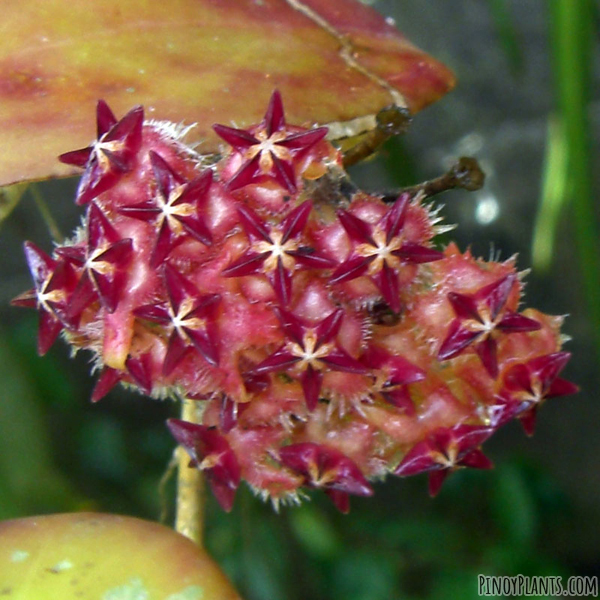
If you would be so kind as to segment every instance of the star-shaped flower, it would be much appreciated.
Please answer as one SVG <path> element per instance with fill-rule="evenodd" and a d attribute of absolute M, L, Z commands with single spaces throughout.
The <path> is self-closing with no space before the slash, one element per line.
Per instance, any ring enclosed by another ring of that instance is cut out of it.
<path fill-rule="evenodd" d="M 315 253 L 311 247 L 302 245 L 302 234 L 313 206 L 310 201 L 305 201 L 277 225 L 270 226 L 249 208 L 244 206 L 238 208 L 239 217 L 250 241 L 250 247 L 236 260 L 229 265 L 222 273 L 225 277 L 236 277 L 265 272 L 273 287 L 279 302 L 282 306 L 288 306 L 292 292 L 292 275 L 297 266 L 316 269 L 332 268 L 336 263 Z"/>
<path fill-rule="evenodd" d="M 176 441 L 187 451 L 191 458 L 190 466 L 195 467 L 205 472 L 212 490 L 222 508 L 227 512 L 231 510 L 235 496 L 241 477 L 241 472 L 239 464 L 235 455 L 226 439 L 215 430 L 206 426 L 175 419 L 168 419 L 167 424 Z"/>
<path fill-rule="evenodd" d="M 194 285 L 168 264 L 164 264 L 163 273 L 168 301 L 159 303 L 145 305 L 134 310 L 134 315 L 140 318 L 159 323 L 171 328 L 167 350 L 163 365 L 163 375 L 168 376 L 175 368 L 189 349 L 193 348 L 210 364 L 214 366 L 218 364 L 218 354 L 216 342 L 216 332 L 213 312 L 221 297 L 217 294 L 201 295 Z"/>
<path fill-rule="evenodd" d="M 409 384 L 424 380 L 426 376 L 425 371 L 399 355 L 392 355 L 382 348 L 371 345 L 367 350 L 362 358 L 362 362 L 367 366 L 380 372 L 374 385 L 375 395 L 381 398 L 388 403 L 404 410 L 406 414 L 413 415 L 415 411 L 411 397 L 407 389 Z"/>
<path fill-rule="evenodd" d="M 424 472 L 429 472 L 429 494 L 433 497 L 438 493 L 444 481 L 449 474 L 460 467 L 467 467 L 483 469 L 492 468 L 493 464 L 482 452 L 479 446 L 495 432 L 494 427 L 477 426 L 460 424 L 450 428 L 439 428 L 431 433 L 426 439 L 416 444 L 405 456 L 393 473 L 399 476 L 408 476 Z"/>
<path fill-rule="evenodd" d="M 149 352 L 136 357 L 130 356 L 126 359 L 125 364 L 126 371 L 121 371 L 105 366 L 102 370 L 92 392 L 91 401 L 95 403 L 101 399 L 107 394 L 121 381 L 132 382 L 136 385 L 147 395 L 152 394 L 152 358 Z"/>
<path fill-rule="evenodd" d="M 280 93 L 276 90 L 272 95 L 264 119 L 258 126 L 245 130 L 219 125 L 212 126 L 215 132 L 242 156 L 243 163 L 227 184 L 228 190 L 233 191 L 249 184 L 260 181 L 262 177 L 267 176 L 292 193 L 297 191 L 294 161 L 306 152 L 326 136 L 328 129 L 324 127 L 298 132 L 291 132 L 286 126 Z"/>
<path fill-rule="evenodd" d="M 87 231 L 87 240 L 86 245 L 61 246 L 55 252 L 83 270 L 78 286 L 71 299 L 68 312 L 69 319 L 75 326 L 82 312 L 97 296 L 108 312 L 113 313 L 122 298 L 127 280 L 127 269 L 133 256 L 133 241 L 129 238 L 122 238 L 98 206 L 93 202 L 89 208 L 86 227 Z"/>
<path fill-rule="evenodd" d="M 256 374 L 293 369 L 301 372 L 300 379 L 308 409 L 312 411 L 317 405 L 323 380 L 323 371 L 327 369 L 362 374 L 368 373 L 366 367 L 360 362 L 351 356 L 337 344 L 335 339 L 342 325 L 344 310 L 339 308 L 316 325 L 307 325 L 291 313 L 280 308 L 274 308 L 282 325 L 284 333 L 288 339 L 284 344 L 251 371 Z"/>
<path fill-rule="evenodd" d="M 52 345 L 65 325 L 70 324 L 67 315 L 67 307 L 72 294 L 77 284 L 77 276 L 73 268 L 67 262 L 54 260 L 34 244 L 30 242 L 25 242 L 24 249 L 26 258 L 34 283 L 34 288 L 18 296 L 12 300 L 11 305 L 39 309 L 38 353 L 43 356 Z"/>
<path fill-rule="evenodd" d="M 510 367 L 503 376 L 503 386 L 498 396 L 499 404 L 494 408 L 505 409 L 493 411 L 496 416 L 496 426 L 505 423 L 510 417 L 518 416 L 527 434 L 531 436 L 534 432 L 538 408 L 544 403 L 547 398 L 558 397 L 576 393 L 579 389 L 576 385 L 558 376 L 570 358 L 570 352 L 557 352 L 538 357 Z"/>
<path fill-rule="evenodd" d="M 489 375 L 494 379 L 498 375 L 497 352 L 497 335 L 538 330 L 542 327 L 539 322 L 513 311 L 506 310 L 506 303 L 517 278 L 515 274 L 511 273 L 471 294 L 448 293 L 448 298 L 457 317 L 450 325 L 449 331 L 438 352 L 438 359 L 441 361 L 450 359 L 460 355 L 471 343 L 476 342 L 475 349 Z"/>
<path fill-rule="evenodd" d="M 153 221 L 158 232 L 154 248 L 150 260 L 150 265 L 155 268 L 162 264 L 175 245 L 184 239 L 186 233 L 207 246 L 212 245 L 212 235 L 201 215 L 202 204 L 206 201 L 208 191 L 212 182 L 212 171 L 208 170 L 192 180 L 188 182 L 171 168 L 169 164 L 156 152 L 150 150 L 149 155 L 157 185 L 156 195 L 150 200 L 119 208 L 120 213 L 133 218 L 145 221 Z"/>
<path fill-rule="evenodd" d="M 369 496 L 373 495 L 373 490 L 355 462 L 336 449 L 310 442 L 292 444 L 279 449 L 279 457 L 282 464 L 304 477 L 303 485 L 313 488 L 324 489 L 332 499 L 338 509 L 342 512 L 347 513 L 349 509 L 348 494 L 363 496 Z"/>
<path fill-rule="evenodd" d="M 401 310 L 399 292 L 398 273 L 403 262 L 414 263 L 424 263 L 438 260 L 444 257 L 442 253 L 434 249 L 410 242 L 405 241 L 402 232 L 406 218 L 406 213 L 410 200 L 410 194 L 404 193 L 398 199 L 374 226 L 344 210 L 338 212 L 339 220 L 350 238 L 356 244 L 349 258 L 336 269 L 332 276 L 331 284 L 340 283 L 365 275 L 369 276 L 379 289 L 384 299 L 396 314 Z"/>
<path fill-rule="evenodd" d="M 97 105 L 97 140 L 89 147 L 65 153 L 59 156 L 59 160 L 64 163 L 81 167 L 85 169 L 77 191 L 77 204 L 85 204 L 112 187 L 118 182 L 122 175 L 130 171 L 141 145 L 144 114 L 142 106 L 136 106 L 118 121 L 106 103 L 101 99 Z"/>

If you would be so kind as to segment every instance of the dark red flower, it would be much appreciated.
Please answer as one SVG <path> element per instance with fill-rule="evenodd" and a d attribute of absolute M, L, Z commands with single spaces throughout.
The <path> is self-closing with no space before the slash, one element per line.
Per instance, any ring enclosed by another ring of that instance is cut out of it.
<path fill-rule="evenodd" d="M 404 457 L 398 467 L 394 470 L 394 474 L 400 476 L 408 476 L 424 472 L 429 472 L 429 493 L 433 497 L 438 493 L 444 481 L 449 474 L 460 467 L 469 467 L 483 469 L 492 468 L 493 464 L 482 452 L 479 446 L 496 430 L 492 427 L 466 425 L 457 425 L 451 428 L 440 428 L 434 431 L 424 440 L 416 444 Z"/>
<path fill-rule="evenodd" d="M 97 105 L 97 140 L 89 147 L 65 153 L 59 156 L 59 160 L 64 163 L 86 168 L 79 185 L 76 200 L 77 204 L 85 204 L 112 187 L 118 182 L 122 175 L 130 171 L 133 166 L 134 160 L 141 146 L 142 130 L 144 115 L 142 106 L 136 106 L 118 121 L 106 103 L 101 99 Z"/>
<path fill-rule="evenodd" d="M 127 280 L 127 268 L 131 262 L 133 251 L 133 241 L 129 238 L 122 239 L 99 207 L 93 202 L 89 208 L 87 220 L 87 246 L 78 245 L 57 247 L 56 253 L 84 270 L 78 285 L 69 304 L 68 318 L 76 325 L 81 312 L 98 296 L 102 304 L 108 312 L 113 313 L 122 297 Z"/>
<path fill-rule="evenodd" d="M 228 190 L 233 191 L 246 185 L 260 181 L 265 176 L 274 180 L 291 193 L 297 192 L 294 160 L 307 151 L 325 137 L 328 131 L 326 126 L 300 132 L 290 132 L 286 126 L 280 93 L 276 90 L 272 95 L 265 117 L 259 125 L 248 130 L 238 129 L 221 125 L 214 125 L 213 128 L 216 133 L 242 155 L 243 163 L 227 184 Z"/>
<path fill-rule="evenodd" d="M 231 510 L 235 496 L 241 477 L 239 464 L 235 455 L 226 439 L 215 430 L 206 426 L 175 419 L 168 419 L 167 424 L 176 441 L 187 451 L 191 458 L 190 466 L 196 467 L 205 472 L 212 490 L 222 508 L 227 512 Z"/>
<path fill-rule="evenodd" d="M 364 354 L 361 360 L 365 365 L 372 369 L 376 369 L 379 374 L 376 379 L 374 389 L 376 390 L 375 395 L 395 406 L 403 409 L 406 414 L 411 415 L 415 412 L 414 406 L 407 388 L 409 384 L 424 380 L 426 376 L 425 371 L 399 355 L 393 355 L 381 348 L 371 345 Z"/>
<path fill-rule="evenodd" d="M 334 266 L 334 262 L 315 253 L 312 248 L 302 245 L 301 236 L 313 204 L 308 200 L 297 207 L 278 225 L 270 226 L 249 208 L 244 206 L 238 208 L 239 219 L 250 240 L 250 247 L 236 260 L 229 265 L 222 273 L 226 277 L 242 276 L 260 273 L 266 274 L 270 281 L 281 305 L 288 306 L 292 292 L 292 275 L 297 266 L 316 269 L 330 268 Z"/>
<path fill-rule="evenodd" d="M 579 390 L 576 385 L 558 376 L 570 358 L 570 352 L 557 352 L 533 358 L 525 363 L 517 364 L 508 369 L 503 378 L 503 386 L 498 396 L 499 406 L 514 407 L 512 411 L 507 408 L 500 414 L 502 418 L 498 424 L 503 424 L 507 419 L 505 413 L 512 412 L 511 416 L 518 416 L 527 434 L 532 435 L 534 431 L 538 408 L 542 405 L 547 398 L 558 397 L 575 393 Z"/>
<path fill-rule="evenodd" d="M 53 259 L 31 242 L 25 242 L 24 247 L 25 256 L 34 282 L 34 288 L 18 296 L 12 300 L 11 305 L 39 309 L 38 353 L 43 356 L 52 345 L 65 325 L 69 325 L 67 314 L 68 303 L 77 284 L 77 276 L 73 268 L 66 262 Z"/>
<path fill-rule="evenodd" d="M 113 389 L 119 382 L 123 381 L 135 384 L 141 391 L 147 395 L 151 394 L 153 389 L 152 374 L 152 358 L 149 352 L 136 357 L 129 356 L 125 362 L 125 371 L 121 371 L 105 366 L 102 370 L 92 392 L 91 401 L 95 403 L 101 399 Z"/>
<path fill-rule="evenodd" d="M 129 217 L 145 221 L 153 221 L 157 230 L 157 239 L 149 262 L 152 267 L 160 266 L 176 244 L 184 240 L 186 234 L 208 246 L 212 244 L 211 233 L 201 215 L 201 208 L 207 197 L 207 193 L 212 182 L 212 171 L 208 170 L 189 182 L 175 172 L 161 156 L 150 150 L 149 155 L 157 184 L 157 193 L 152 199 L 135 204 L 121 207 L 117 211 Z"/>
<path fill-rule="evenodd" d="M 282 464 L 304 477 L 303 485 L 313 488 L 322 488 L 328 493 L 340 511 L 346 513 L 349 511 L 348 494 L 363 496 L 369 496 L 373 495 L 373 490 L 357 465 L 353 461 L 338 450 L 327 446 L 309 442 L 288 445 L 279 450 L 279 457 Z"/>
<path fill-rule="evenodd" d="M 193 348 L 211 365 L 218 365 L 218 356 L 215 326 L 212 313 L 220 298 L 218 294 L 201 295 L 196 287 L 167 263 L 163 269 L 163 273 L 168 302 L 145 305 L 134 310 L 135 316 L 154 322 L 162 324 L 172 329 L 163 366 L 163 374 L 168 376 L 179 363 L 187 351 Z"/>
<path fill-rule="evenodd" d="M 100 373 L 100 375 L 92 391 L 91 400 L 93 403 L 97 402 L 110 392 L 122 379 L 122 373 L 115 369 L 105 366 Z"/>
<path fill-rule="evenodd" d="M 506 310 L 505 306 L 511 291 L 517 279 L 516 275 L 511 273 L 493 283 L 483 287 L 475 293 L 467 295 L 452 292 L 447 295 L 457 317 L 451 324 L 447 335 L 438 352 L 438 359 L 442 361 L 456 357 L 475 341 L 475 350 L 492 379 L 498 376 L 497 347 L 496 337 L 500 334 L 508 334 L 516 332 L 527 332 L 541 329 L 541 323 L 513 311 Z"/>
<path fill-rule="evenodd" d="M 369 276 L 379 289 L 384 299 L 396 314 L 401 309 L 399 293 L 398 273 L 403 262 L 414 263 L 425 263 L 441 259 L 444 255 L 437 250 L 405 241 L 402 232 L 406 217 L 406 211 L 411 198 L 410 194 L 404 192 L 374 226 L 344 210 L 337 212 L 342 225 L 351 239 L 357 244 L 349 258 L 336 269 L 331 278 L 331 284 L 346 282 L 364 275 Z"/>
<path fill-rule="evenodd" d="M 327 369 L 363 374 L 367 372 L 366 367 L 340 347 L 335 340 L 343 321 L 344 309 L 338 309 L 317 324 L 308 326 L 292 313 L 276 307 L 275 311 L 282 324 L 287 341 L 271 355 L 251 370 L 254 374 L 259 374 L 277 371 L 286 371 L 291 368 L 301 371 L 300 380 L 308 409 L 312 411 L 316 406 L 318 401 L 323 379 L 322 369 Z"/>

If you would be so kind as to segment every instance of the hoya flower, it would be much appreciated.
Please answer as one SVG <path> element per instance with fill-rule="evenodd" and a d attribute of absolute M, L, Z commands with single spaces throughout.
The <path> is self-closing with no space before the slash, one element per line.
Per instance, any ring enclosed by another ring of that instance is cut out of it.
<path fill-rule="evenodd" d="M 450 325 L 449 330 L 438 352 L 438 359 L 443 361 L 453 358 L 464 352 L 472 344 L 491 378 L 496 378 L 498 374 L 497 351 L 497 337 L 504 334 L 533 331 L 542 328 L 539 322 L 506 308 L 507 299 L 517 280 L 515 273 L 508 275 L 489 285 L 484 286 L 474 294 L 449 293 L 448 298 L 457 317 Z"/>
<path fill-rule="evenodd" d="M 38 354 L 44 355 L 50 348 L 67 322 L 67 317 L 69 301 L 77 283 L 77 278 L 74 271 L 70 265 L 64 261 L 57 261 L 53 259 L 31 242 L 25 242 L 25 254 L 35 287 L 12 300 L 12 305 L 38 309 L 39 315 Z"/>
<path fill-rule="evenodd" d="M 166 354 L 163 365 L 163 375 L 169 375 L 181 360 L 185 352 L 193 348 L 211 365 L 216 365 L 218 361 L 218 353 L 216 341 L 216 335 L 211 320 L 214 305 L 219 302 L 220 296 L 216 294 L 203 295 L 185 278 L 172 267 L 166 263 L 163 272 L 168 301 L 141 306 L 133 311 L 136 317 L 165 325 L 171 328 Z"/>
<path fill-rule="evenodd" d="M 132 169 L 136 155 L 140 148 L 142 135 L 142 127 L 144 116 L 143 108 L 139 105 L 130 110 L 121 120 L 117 120 L 109 107 L 104 101 L 100 100 L 97 105 L 97 140 L 89 147 L 64 153 L 58 158 L 64 163 L 85 168 L 78 190 L 76 200 L 77 204 L 85 204 L 109 189 L 117 183 L 123 174 L 127 173 Z"/>
<path fill-rule="evenodd" d="M 411 199 L 410 195 L 406 193 L 401 195 L 374 227 L 347 211 L 339 211 L 338 216 L 342 225 L 355 244 L 353 251 L 349 258 L 336 269 L 331 278 L 332 284 L 345 282 L 367 274 L 378 287 L 384 299 L 393 311 L 397 313 L 401 308 L 400 301 L 398 273 L 403 263 L 425 263 L 441 259 L 443 254 L 436 250 L 404 239 L 402 230 L 405 222 L 407 208 Z"/>
<path fill-rule="evenodd" d="M 102 211 L 96 204 L 92 203 L 89 208 L 87 222 L 87 239 L 85 245 L 79 244 L 61 247 L 56 250 L 57 254 L 81 269 L 81 277 L 69 304 L 69 318 L 76 321 L 84 310 L 96 297 L 109 312 L 114 312 L 123 294 L 127 279 L 127 268 L 131 260 L 133 250 L 132 239 L 122 238 Z"/>
<path fill-rule="evenodd" d="M 240 482 L 240 469 L 236 457 L 225 438 L 216 431 L 201 425 L 190 423 L 176 419 L 170 419 L 167 423 L 170 430 L 174 437 L 186 450 L 191 458 L 191 466 L 199 469 L 205 472 L 214 494 L 224 510 L 231 511 L 235 494 Z"/>
<path fill-rule="evenodd" d="M 499 404 L 495 405 L 493 413 L 497 424 L 501 424 L 507 420 L 507 416 L 513 417 L 518 416 L 527 434 L 532 435 L 534 431 L 537 411 L 547 398 L 559 397 L 576 393 L 579 389 L 576 385 L 558 376 L 570 358 L 571 354 L 563 351 L 534 358 L 524 363 L 513 365 L 502 377 L 503 385 L 498 397 Z"/>
<path fill-rule="evenodd" d="M 356 464 L 336 449 L 308 442 L 294 444 L 281 448 L 279 455 L 282 464 L 301 475 L 304 479 L 304 485 L 314 488 L 323 488 L 342 512 L 349 512 L 348 495 L 372 496 L 373 490 Z"/>
<path fill-rule="evenodd" d="M 235 149 L 242 157 L 242 164 L 227 184 L 229 190 L 233 191 L 252 183 L 260 182 L 265 176 L 275 181 L 289 193 L 295 193 L 297 189 L 294 162 L 298 156 L 303 154 L 324 138 L 328 129 L 324 127 L 297 132 L 290 131 L 286 125 L 281 95 L 276 90 L 272 96 L 265 116 L 261 124 L 249 130 L 238 129 L 222 125 L 214 125 L 213 128 L 218 135 Z"/>
<path fill-rule="evenodd" d="M 267 275 L 275 291 L 278 300 L 282 306 L 288 305 L 291 297 L 293 272 L 297 268 L 327 269 L 336 265 L 333 261 L 316 253 L 312 247 L 303 244 L 301 235 L 313 206 L 309 200 L 296 207 L 278 226 L 269 226 L 250 209 L 246 207 L 238 208 L 240 221 L 251 242 L 250 248 L 221 273 L 227 277 L 235 277 L 259 273 L 263 273 Z"/>
<path fill-rule="evenodd" d="M 342 309 L 335 311 L 317 324 L 309 325 L 303 322 L 293 314 L 282 309 L 276 309 L 287 341 L 272 354 L 253 369 L 254 373 L 259 374 L 277 371 L 285 371 L 292 370 L 298 372 L 308 408 L 313 411 L 317 404 L 323 380 L 323 369 L 362 374 L 367 372 L 365 366 L 351 356 L 337 343 L 336 338 L 341 326 L 344 315 Z"/>
<path fill-rule="evenodd" d="M 405 456 L 394 472 L 395 475 L 406 476 L 425 472 L 429 473 L 429 492 L 431 496 L 437 495 L 448 474 L 460 467 L 467 467 L 483 469 L 488 469 L 493 466 L 490 460 L 482 453 L 480 446 L 494 431 L 493 427 L 466 425 L 458 425 L 450 429 L 444 428 L 436 429 L 424 440 L 415 445 Z"/>
<path fill-rule="evenodd" d="M 491 468 L 481 447 L 499 426 L 516 417 L 532 432 L 536 414 L 546 398 L 574 393 L 576 387 L 559 376 L 570 356 L 562 348 L 561 320 L 531 309 L 518 313 L 521 291 L 514 263 L 479 260 L 452 244 L 437 250 L 438 212 L 419 195 L 403 191 L 390 206 L 380 197 L 355 190 L 342 170 L 342 154 L 325 140 L 326 128 L 307 129 L 286 123 L 280 94 L 274 92 L 263 121 L 244 130 L 218 125 L 214 129 L 232 148 L 211 164 L 183 143 L 175 127 L 143 121 L 143 110 L 137 106 L 119 121 L 102 100 L 97 108 L 98 139 L 91 147 L 64 154 L 62 160 L 85 168 L 75 201 L 88 204 L 86 219 L 74 238 L 47 254 L 28 241 L 24 251 L 35 286 L 12 303 L 38 310 L 40 321 L 38 348 L 44 354 L 59 335 L 76 350 L 89 351 L 97 381 L 91 397 L 96 402 L 120 384 L 157 399 L 176 398 L 198 403 L 199 422 L 169 420 L 169 430 L 190 456 L 190 468 L 203 470 L 222 508 L 230 510 L 242 481 L 275 505 L 298 502 L 308 493 L 324 491 L 342 512 L 348 512 L 350 495 L 371 496 L 372 484 L 390 474 L 404 476 L 428 472 L 430 493 L 435 496 L 448 474 L 464 467 Z"/>
<path fill-rule="evenodd" d="M 145 221 L 152 221 L 156 230 L 156 239 L 150 262 L 151 267 L 159 267 L 176 244 L 189 237 L 199 241 L 208 247 L 212 242 L 212 237 L 202 215 L 202 205 L 212 181 L 212 171 L 206 171 L 191 181 L 187 181 L 172 169 L 166 161 L 154 151 L 150 151 L 149 156 L 156 181 L 157 191 L 152 199 L 118 208 L 119 212 L 129 217 Z"/>

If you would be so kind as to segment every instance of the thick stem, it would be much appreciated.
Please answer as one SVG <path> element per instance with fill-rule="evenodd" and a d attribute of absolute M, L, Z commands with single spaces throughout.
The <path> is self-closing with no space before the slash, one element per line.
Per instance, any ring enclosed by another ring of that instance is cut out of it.
<path fill-rule="evenodd" d="M 176 531 L 186 536 L 199 546 L 203 547 L 204 497 L 204 476 L 201 470 L 189 467 L 190 458 L 183 447 L 178 447 L 178 478 L 176 508 Z M 199 423 L 201 415 L 200 402 L 185 399 L 182 406 L 182 420 L 193 423 Z"/>

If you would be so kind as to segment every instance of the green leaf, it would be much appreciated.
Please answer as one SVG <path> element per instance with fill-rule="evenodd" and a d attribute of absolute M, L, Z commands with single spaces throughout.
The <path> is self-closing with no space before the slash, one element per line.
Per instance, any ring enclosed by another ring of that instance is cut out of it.
<path fill-rule="evenodd" d="M 326 559 L 334 557 L 341 549 L 342 543 L 337 532 L 322 510 L 316 505 L 305 503 L 305 504 L 289 512 L 289 519 L 290 525 L 296 539 L 306 552 L 318 558 Z"/>
<path fill-rule="evenodd" d="M 76 495 L 70 484 L 62 476 L 51 461 L 51 451 L 35 388 L 30 383 L 28 372 L 18 363 L 18 356 L 7 343 L 5 338 L 0 335 L 0 381 L 2 381 L 2 400 L 0 404 L 0 493 L 4 506 L 0 506 L 0 518 L 19 516 L 25 511 L 29 512 L 39 510 L 43 507 L 51 507 L 55 510 L 64 510 L 72 507 L 76 499 Z"/>
<path fill-rule="evenodd" d="M 493 489 L 491 495 L 491 506 L 493 513 L 493 522 L 497 524 L 499 532 L 509 546 L 523 553 L 528 553 L 535 540 L 537 529 L 536 507 L 532 491 L 525 478 L 523 471 L 513 464 L 507 463 L 497 468 L 493 482 Z"/>

